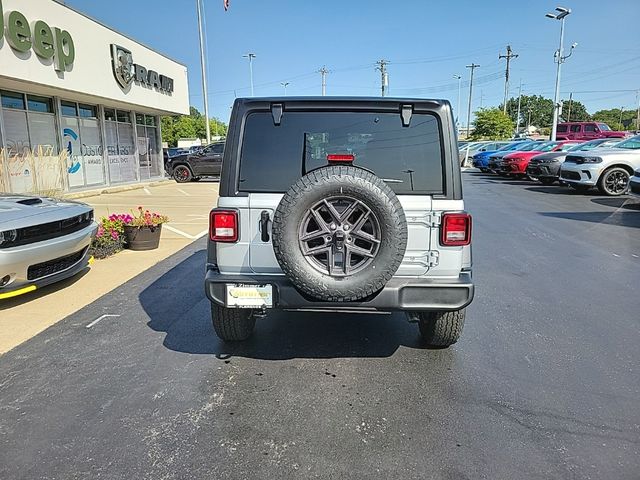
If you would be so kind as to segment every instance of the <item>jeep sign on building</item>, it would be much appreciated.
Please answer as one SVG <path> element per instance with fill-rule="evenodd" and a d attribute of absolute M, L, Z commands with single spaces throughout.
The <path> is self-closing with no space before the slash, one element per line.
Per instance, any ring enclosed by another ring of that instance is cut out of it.
<path fill-rule="evenodd" d="M 55 0 L 0 0 L 0 192 L 42 192 L 71 191 L 123 183 L 132 183 L 163 177 L 160 125 L 160 115 L 189 114 L 187 74 L 185 66 Z"/>

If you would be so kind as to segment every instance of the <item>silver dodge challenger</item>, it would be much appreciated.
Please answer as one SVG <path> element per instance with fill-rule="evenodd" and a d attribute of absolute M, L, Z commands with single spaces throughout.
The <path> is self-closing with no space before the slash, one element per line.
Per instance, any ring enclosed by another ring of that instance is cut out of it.
<path fill-rule="evenodd" d="M 93 209 L 85 204 L 68 200 L 62 200 L 36 196 L 0 194 L 0 300 L 30 292 L 49 284 L 71 277 L 86 268 L 90 260 L 89 249 L 90 243 L 97 230 L 97 226 L 93 218 Z"/>

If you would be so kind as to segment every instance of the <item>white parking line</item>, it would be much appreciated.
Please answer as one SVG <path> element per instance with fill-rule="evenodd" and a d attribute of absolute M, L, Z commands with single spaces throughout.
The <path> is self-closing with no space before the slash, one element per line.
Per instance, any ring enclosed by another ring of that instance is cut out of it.
<path fill-rule="evenodd" d="M 183 190 L 179 188 L 176 188 L 176 190 L 180 192 L 186 196 L 190 196 L 192 195 Z"/>
<path fill-rule="evenodd" d="M 98 323 L 100 321 L 105 318 L 112 317 L 120 317 L 120 315 L 114 314 L 105 314 L 88 324 L 86 326 L 87 329 L 92 327 Z"/>
<path fill-rule="evenodd" d="M 145 186 L 143 189 L 146 194 L 148 195 L 152 195 L 151 191 L 147 188 Z"/>
<path fill-rule="evenodd" d="M 615 253 L 612 253 L 612 255 L 616 257 L 620 257 L 621 256 Z"/>
<path fill-rule="evenodd" d="M 182 231 L 167 224 L 164 224 L 164 228 L 165 228 L 175 233 L 184 237 L 192 240 L 196 240 L 203 237 L 208 234 L 208 230 L 205 230 L 201 232 L 196 235 L 195 236 Z"/>

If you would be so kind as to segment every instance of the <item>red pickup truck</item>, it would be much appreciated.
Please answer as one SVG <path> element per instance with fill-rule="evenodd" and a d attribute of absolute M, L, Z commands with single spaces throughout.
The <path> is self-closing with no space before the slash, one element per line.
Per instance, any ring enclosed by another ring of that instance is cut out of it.
<path fill-rule="evenodd" d="M 556 140 L 581 140 L 585 141 L 602 138 L 624 138 L 627 134 L 624 132 L 611 130 L 607 124 L 598 122 L 566 122 L 557 124 L 557 129 Z"/>

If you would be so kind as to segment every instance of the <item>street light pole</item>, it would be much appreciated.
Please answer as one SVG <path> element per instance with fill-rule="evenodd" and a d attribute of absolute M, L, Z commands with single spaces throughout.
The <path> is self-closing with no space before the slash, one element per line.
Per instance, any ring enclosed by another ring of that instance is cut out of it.
<path fill-rule="evenodd" d="M 554 100 L 554 105 L 553 122 L 551 136 L 551 140 L 556 141 L 557 127 L 560 111 L 560 90 L 561 68 L 562 63 L 569 57 L 577 44 L 572 45 L 570 54 L 564 57 L 564 33 L 565 17 L 571 13 L 570 9 L 563 7 L 556 7 L 557 14 L 548 13 L 544 16 L 548 18 L 559 20 L 561 21 L 560 38 L 559 47 L 556 52 L 555 59 L 557 66 L 555 87 Z"/>
<path fill-rule="evenodd" d="M 522 84 L 522 80 L 520 80 L 519 91 L 517 108 L 516 123 L 516 135 L 519 134 L 520 119 L 521 109 L 521 102 Z"/>
<path fill-rule="evenodd" d="M 249 61 L 250 79 L 251 95 L 253 98 L 254 94 L 254 88 L 253 73 L 253 69 L 252 65 L 253 59 L 257 56 L 253 53 L 248 53 L 242 56 L 247 59 L 248 57 Z"/>
<path fill-rule="evenodd" d="M 204 109 L 206 134 L 207 145 L 211 143 L 211 134 L 209 120 L 209 112 L 208 91 L 206 73 L 206 65 L 203 33 L 202 26 L 201 0 L 196 0 L 198 25 L 199 35 L 201 68 Z"/>
<path fill-rule="evenodd" d="M 453 78 L 454 78 L 458 80 L 458 95 L 457 99 L 456 118 L 456 125 L 459 129 L 459 121 L 461 96 L 461 82 L 462 76 L 454 73 Z"/>
<path fill-rule="evenodd" d="M 287 86 L 291 83 L 289 82 L 281 82 L 280 84 L 283 86 L 284 90 L 284 96 L 288 95 L 287 94 Z"/>

